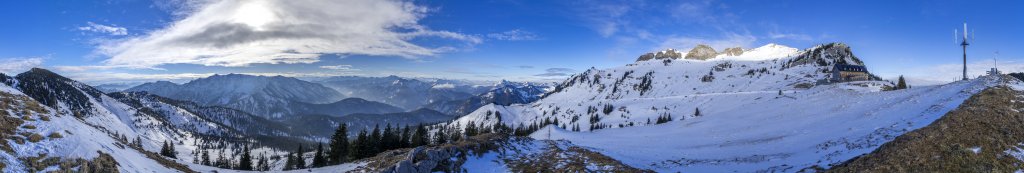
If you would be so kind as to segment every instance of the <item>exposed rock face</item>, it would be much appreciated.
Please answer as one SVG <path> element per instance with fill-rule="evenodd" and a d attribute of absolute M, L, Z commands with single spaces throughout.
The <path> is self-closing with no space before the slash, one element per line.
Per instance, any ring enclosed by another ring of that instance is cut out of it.
<path fill-rule="evenodd" d="M 643 55 L 642 55 L 636 60 L 637 62 L 649 60 L 654 59 L 655 55 L 655 53 L 647 53 Z"/>
<path fill-rule="evenodd" d="M 743 54 L 744 52 L 742 48 L 740 47 L 735 47 L 731 48 L 727 48 L 723 50 L 720 54 L 730 56 L 738 56 Z"/>
<path fill-rule="evenodd" d="M 713 48 L 707 45 L 700 44 L 702 45 L 698 45 L 692 49 L 686 54 L 685 59 L 705 60 L 713 58 L 718 54 Z"/>
<path fill-rule="evenodd" d="M 798 65 L 809 64 L 814 63 L 819 66 L 828 66 L 836 64 L 861 65 L 864 65 L 862 61 L 853 54 L 849 46 L 843 43 L 829 43 L 816 46 L 808 49 L 791 61 L 786 63 L 782 68 L 786 68 Z"/>
<path fill-rule="evenodd" d="M 640 56 L 637 60 L 637 62 L 642 61 L 644 61 L 654 59 L 660 60 L 665 59 L 678 59 L 682 58 L 682 53 L 676 50 L 672 49 L 667 49 L 667 50 L 654 53 L 648 53 Z"/>

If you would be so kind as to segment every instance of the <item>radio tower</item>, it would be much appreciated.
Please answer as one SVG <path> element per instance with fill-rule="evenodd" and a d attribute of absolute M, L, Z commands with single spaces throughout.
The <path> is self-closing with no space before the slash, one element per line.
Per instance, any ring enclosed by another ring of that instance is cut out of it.
<path fill-rule="evenodd" d="M 966 47 L 969 45 L 968 40 L 968 34 L 967 25 L 968 24 L 964 23 L 964 33 L 962 38 L 960 42 L 961 47 L 962 45 L 963 53 L 963 75 L 962 80 L 967 80 L 968 78 L 966 72 L 966 67 L 967 69 L 966 62 L 966 57 L 967 59 L 966 51 Z M 958 35 L 956 30 L 954 30 L 954 41 L 956 41 L 956 39 L 957 35 Z"/>

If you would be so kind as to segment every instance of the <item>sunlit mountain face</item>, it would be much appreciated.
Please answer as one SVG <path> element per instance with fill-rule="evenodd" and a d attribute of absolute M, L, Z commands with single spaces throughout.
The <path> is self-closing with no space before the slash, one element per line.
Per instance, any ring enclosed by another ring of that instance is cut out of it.
<path fill-rule="evenodd" d="M 0 172 L 615 172 L 1023 172 L 1024 131 L 1020 125 L 1024 88 L 1020 30 L 1024 30 L 1022 2 L 868 1 L 839 2 L 799 1 L 492 1 L 468 2 L 392 0 L 318 1 L 314 0 L 134 0 L 126 1 L 0 1 L 0 73 Z"/>

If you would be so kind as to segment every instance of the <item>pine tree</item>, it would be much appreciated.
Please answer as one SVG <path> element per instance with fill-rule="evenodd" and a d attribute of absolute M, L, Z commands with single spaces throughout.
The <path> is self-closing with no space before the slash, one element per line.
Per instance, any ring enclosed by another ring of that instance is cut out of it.
<path fill-rule="evenodd" d="M 380 152 L 382 148 L 381 147 L 381 142 L 382 136 L 380 131 L 379 126 L 375 126 L 371 134 L 370 133 L 368 148 L 368 152 L 366 157 L 368 157 L 372 156 L 372 155 Z"/>
<path fill-rule="evenodd" d="M 267 171 L 263 169 L 263 168 L 269 165 L 266 164 L 268 164 L 266 158 L 262 152 L 258 157 L 257 160 L 256 164 L 254 168 L 254 170 L 261 171 Z"/>
<path fill-rule="evenodd" d="M 172 158 L 176 158 L 176 153 L 174 150 L 174 149 L 173 145 L 169 144 L 168 141 L 164 141 L 159 154 L 166 157 Z"/>
<path fill-rule="evenodd" d="M 328 162 L 333 164 L 337 164 L 344 163 L 349 154 L 349 142 L 347 136 L 347 125 L 342 123 L 333 135 L 329 144 L 329 152 L 327 158 Z"/>
<path fill-rule="evenodd" d="M 387 123 L 386 128 L 382 131 L 381 138 L 381 144 L 380 146 L 381 150 L 379 151 L 384 151 L 396 148 L 396 142 L 397 144 L 395 137 L 393 132 L 392 134 L 392 129 L 390 123 Z"/>
<path fill-rule="evenodd" d="M 407 125 L 403 128 L 402 128 L 399 139 L 399 146 L 400 148 L 404 148 L 409 147 L 410 143 L 410 139 L 411 135 L 409 126 Z"/>
<path fill-rule="evenodd" d="M 167 144 L 170 144 L 168 145 L 169 151 L 169 157 L 172 158 L 176 158 L 177 153 L 174 146 L 173 141 Z"/>
<path fill-rule="evenodd" d="M 250 150 L 248 145 L 245 145 L 242 151 L 243 152 L 239 160 L 238 167 L 239 170 L 253 170 L 252 159 Z"/>
<path fill-rule="evenodd" d="M 445 133 L 445 130 L 442 126 L 442 128 L 437 130 L 436 134 L 434 135 L 436 144 L 443 144 L 448 142 L 447 137 Z"/>
<path fill-rule="evenodd" d="M 412 135 L 410 142 L 411 147 L 415 147 L 427 145 L 429 141 L 428 133 L 426 129 L 423 125 L 417 125 L 416 130 Z"/>
<path fill-rule="evenodd" d="M 895 90 L 906 89 L 907 87 L 904 77 L 901 74 L 898 79 L 897 85 L 895 86 Z"/>
<path fill-rule="evenodd" d="M 285 168 L 284 166 L 283 170 L 291 170 L 295 169 L 296 162 L 295 160 L 294 153 L 288 153 L 286 157 Z"/>
<path fill-rule="evenodd" d="M 264 153 L 262 153 L 260 154 L 259 169 L 261 171 L 268 171 L 270 170 L 270 166 L 268 162 L 268 160 Z"/>
<path fill-rule="evenodd" d="M 360 132 L 357 136 L 356 140 L 352 142 L 352 145 L 350 146 L 349 155 L 351 159 L 362 159 L 366 152 L 366 147 L 363 145 L 366 145 L 367 137 L 367 133 L 365 129 L 360 131 Z"/>
<path fill-rule="evenodd" d="M 327 165 L 327 162 L 326 162 L 323 150 L 322 143 L 318 143 L 317 149 L 314 156 L 313 161 L 313 166 L 311 167 L 322 167 Z"/>
<path fill-rule="evenodd" d="M 210 158 L 208 150 L 203 150 L 202 153 L 202 165 L 206 165 L 209 166 L 211 165 L 210 160 Z"/>
<path fill-rule="evenodd" d="M 298 169 L 305 169 L 306 167 L 306 165 L 304 157 L 304 150 L 302 145 L 300 144 L 298 148 L 296 153 L 295 168 Z"/>

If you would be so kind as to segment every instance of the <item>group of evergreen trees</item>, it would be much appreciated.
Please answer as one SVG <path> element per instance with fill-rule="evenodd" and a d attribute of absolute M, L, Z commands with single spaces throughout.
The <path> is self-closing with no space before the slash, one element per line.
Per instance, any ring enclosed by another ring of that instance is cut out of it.
<path fill-rule="evenodd" d="M 393 127 L 389 124 L 383 129 L 376 127 L 368 133 L 365 129 L 359 132 L 355 139 L 350 141 L 348 135 L 348 129 L 347 125 L 343 124 L 335 131 L 325 149 L 320 143 L 313 154 L 312 163 L 307 165 L 304 148 L 300 145 L 297 150 L 287 156 L 285 170 L 312 168 L 344 163 L 353 160 L 371 157 L 381 152 L 393 149 L 422 146 L 430 144 L 430 140 L 426 126 L 421 125 L 413 127 L 407 126 L 399 128 Z"/>
<path fill-rule="evenodd" d="M 229 158 L 224 155 L 227 152 L 223 150 L 219 151 L 216 159 L 211 159 L 208 150 L 197 151 L 193 153 L 194 156 L 193 163 L 216 167 L 220 168 L 242 170 L 269 171 L 271 166 L 269 164 L 268 157 L 262 153 L 257 157 L 255 164 L 253 161 L 253 156 L 249 145 L 244 145 L 240 151 L 241 153 L 237 162 L 232 162 L 233 158 Z"/>
<path fill-rule="evenodd" d="M 177 153 L 174 148 L 173 144 L 169 143 L 168 141 L 164 141 L 164 142 L 160 150 L 159 154 L 166 157 L 173 158 L 177 158 Z"/>

